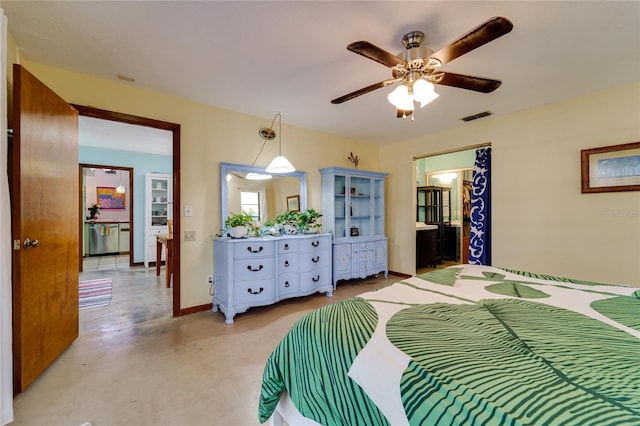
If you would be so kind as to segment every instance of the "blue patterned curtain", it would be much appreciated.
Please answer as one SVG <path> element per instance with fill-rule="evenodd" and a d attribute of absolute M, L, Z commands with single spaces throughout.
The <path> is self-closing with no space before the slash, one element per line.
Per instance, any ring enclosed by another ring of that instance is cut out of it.
<path fill-rule="evenodd" d="M 490 203 L 491 197 L 491 183 L 490 177 L 491 161 L 491 148 L 481 148 L 476 151 L 476 158 L 473 171 L 473 179 L 471 195 L 471 217 L 469 251 L 469 264 L 491 265 L 491 207 Z"/>

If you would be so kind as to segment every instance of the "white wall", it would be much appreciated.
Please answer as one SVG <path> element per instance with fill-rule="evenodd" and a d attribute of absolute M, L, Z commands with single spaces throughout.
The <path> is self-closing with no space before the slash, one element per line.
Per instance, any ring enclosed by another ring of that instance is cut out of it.
<path fill-rule="evenodd" d="M 493 261 L 494 265 L 573 278 L 627 284 L 640 287 L 640 192 L 626 192 L 595 194 L 581 194 L 580 167 L 580 150 L 597 147 L 640 141 L 640 82 L 608 91 L 589 95 L 502 117 L 491 117 L 438 134 L 410 141 L 384 146 L 380 150 L 380 169 L 390 173 L 388 180 L 387 230 L 390 240 L 390 270 L 411 274 L 415 272 L 414 213 L 416 180 L 412 165 L 412 157 L 487 142 L 492 142 Z"/>

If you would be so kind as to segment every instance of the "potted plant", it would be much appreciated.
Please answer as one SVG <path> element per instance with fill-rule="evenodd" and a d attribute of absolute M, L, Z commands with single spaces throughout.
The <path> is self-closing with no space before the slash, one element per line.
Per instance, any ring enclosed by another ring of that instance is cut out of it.
<path fill-rule="evenodd" d="M 99 209 L 102 207 L 97 204 L 98 203 L 94 203 L 88 208 L 89 214 L 89 219 L 91 220 L 95 220 L 97 219 L 97 215 L 101 214 L 100 213 Z"/>
<path fill-rule="evenodd" d="M 254 218 L 245 212 L 242 212 L 238 214 L 230 214 L 225 221 L 225 228 L 222 235 L 227 234 L 234 238 L 243 238 L 248 236 L 249 230 L 252 226 Z"/>
<path fill-rule="evenodd" d="M 299 213 L 298 220 L 298 227 L 305 233 L 315 233 L 319 232 L 321 225 L 318 220 L 323 216 L 320 213 L 311 208 Z"/>
<path fill-rule="evenodd" d="M 275 223 L 282 225 L 284 229 L 284 233 L 290 235 L 297 233 L 299 221 L 299 217 L 300 213 L 288 210 L 284 213 L 279 215 L 275 218 Z"/>
<path fill-rule="evenodd" d="M 260 235 L 277 235 L 279 232 L 279 225 L 273 219 L 269 219 L 264 222 L 261 227 L 259 231 Z"/>

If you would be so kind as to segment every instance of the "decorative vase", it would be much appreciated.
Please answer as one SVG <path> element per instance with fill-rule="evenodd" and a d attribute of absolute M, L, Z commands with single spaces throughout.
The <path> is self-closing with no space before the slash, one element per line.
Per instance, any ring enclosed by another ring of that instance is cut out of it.
<path fill-rule="evenodd" d="M 247 234 L 247 228 L 244 226 L 235 226 L 237 227 L 232 227 L 230 231 L 231 238 L 237 238 L 235 239 L 244 238 Z"/>
<path fill-rule="evenodd" d="M 297 228 L 293 225 L 285 224 L 284 226 L 284 230 L 285 234 L 290 235 L 298 234 L 297 233 Z"/>

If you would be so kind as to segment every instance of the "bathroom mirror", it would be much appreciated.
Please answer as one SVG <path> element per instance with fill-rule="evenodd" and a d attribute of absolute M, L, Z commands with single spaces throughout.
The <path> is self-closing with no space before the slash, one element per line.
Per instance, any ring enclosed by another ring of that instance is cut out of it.
<path fill-rule="evenodd" d="M 242 206 L 263 223 L 266 219 L 272 219 L 287 210 L 287 198 L 299 195 L 299 207 L 302 212 L 307 209 L 307 191 L 306 172 L 300 171 L 284 174 L 271 174 L 271 179 L 259 180 L 246 179 L 250 173 L 266 176 L 270 175 L 262 167 L 220 162 L 220 171 L 221 215 L 221 227 L 224 228 L 224 223 L 229 214 L 236 214 L 241 212 Z"/>

